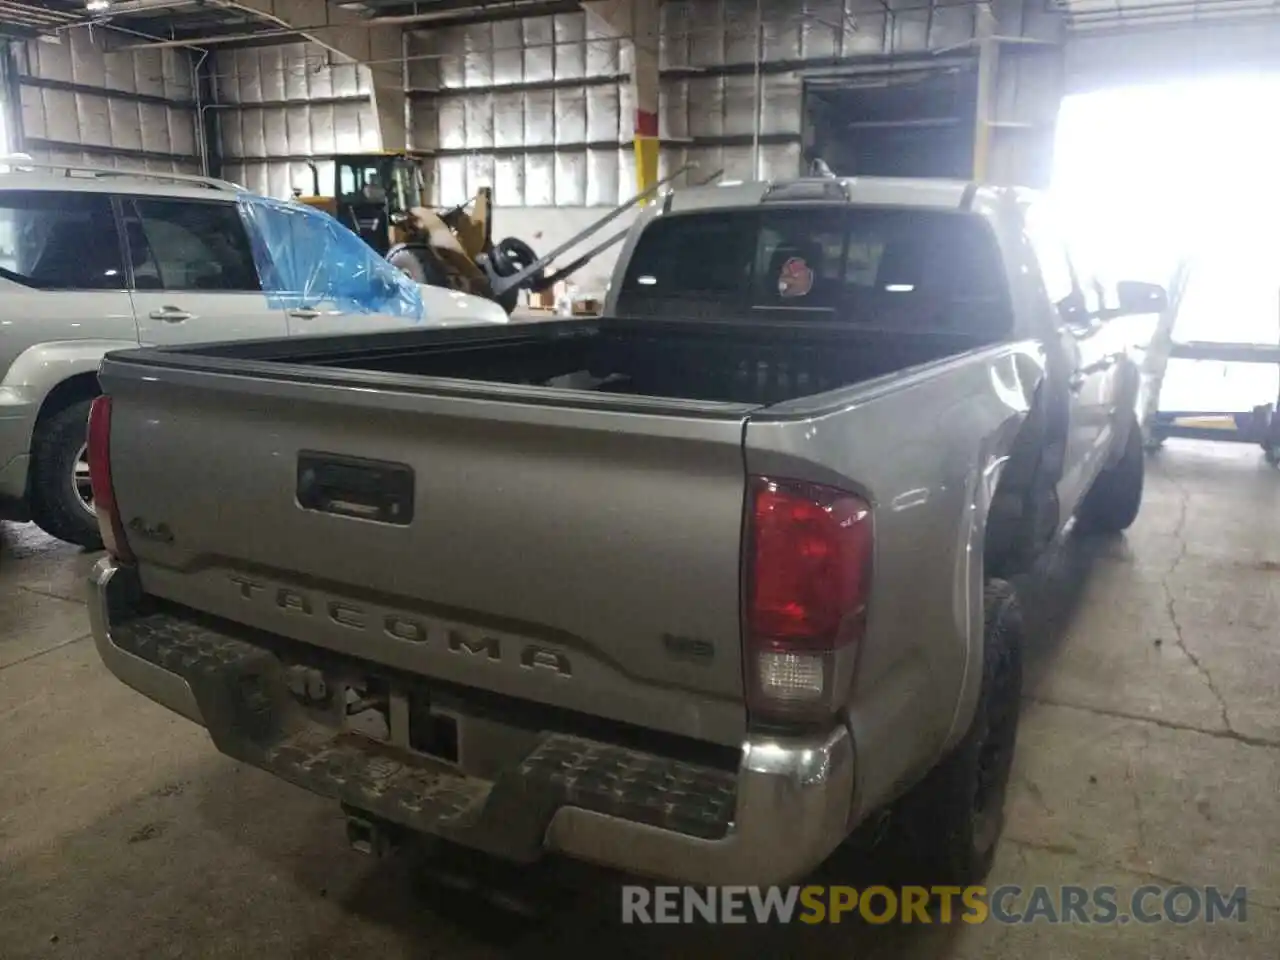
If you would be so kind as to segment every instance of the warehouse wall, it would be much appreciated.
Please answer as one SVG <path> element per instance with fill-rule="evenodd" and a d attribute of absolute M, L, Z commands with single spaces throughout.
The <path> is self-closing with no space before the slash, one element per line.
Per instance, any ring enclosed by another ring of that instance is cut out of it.
<path fill-rule="evenodd" d="M 520 236 L 542 253 L 561 243 L 636 192 L 631 142 L 634 130 L 634 105 L 630 102 L 628 45 L 606 35 L 582 12 L 464 26 L 409 34 L 407 71 L 411 142 L 415 148 L 435 151 L 434 199 L 443 206 L 463 201 L 484 184 L 494 187 L 494 236 Z M 587 290 L 602 288 L 609 269 L 607 256 L 584 270 L 575 279 Z"/>
<path fill-rule="evenodd" d="M 994 90 L 989 135 L 989 153 L 984 178 L 992 182 L 1047 187 L 1051 174 L 1055 129 L 1065 81 L 1064 58 L 1070 47 L 1063 18 L 1039 0 L 996 0 L 993 6 L 996 33 L 1005 40 L 995 45 Z"/>
<path fill-rule="evenodd" d="M 627 45 L 596 31 L 588 15 L 576 13 L 410 33 L 407 73 L 413 146 L 436 151 L 436 200 L 443 205 L 462 201 L 484 183 L 495 187 L 495 233 L 521 235 L 542 252 L 635 193 L 632 145 L 634 107 L 629 101 Z M 973 59 L 979 7 L 970 4 L 890 10 L 879 0 L 763 0 L 759 108 L 755 64 L 758 49 L 755 0 L 668 0 L 661 6 L 660 95 L 661 174 L 693 162 L 699 166 L 686 177 L 696 180 L 722 169 L 726 178 L 778 178 L 801 173 L 805 78 L 845 73 L 884 73 L 893 63 L 912 62 L 927 69 L 944 63 L 938 53 Z M 991 148 L 992 176 L 1020 182 L 1047 178 L 1054 119 L 1061 91 L 1060 22 L 1035 0 L 999 0 L 999 32 L 1045 39 L 1045 44 L 1005 45 L 997 74 Z M 612 263 L 606 255 L 577 276 L 585 291 L 602 287 Z"/>
<path fill-rule="evenodd" d="M 36 158 L 101 166 L 135 168 L 171 172 L 199 173 L 201 168 L 192 61 L 187 51 L 169 49 L 107 52 L 104 32 L 75 29 L 55 37 L 16 45 L 23 150 Z"/>
<path fill-rule="evenodd" d="M 410 145 L 436 154 L 430 173 L 433 201 L 443 205 L 461 202 L 485 184 L 495 189 L 495 236 L 518 235 L 545 252 L 635 193 L 629 46 L 582 12 L 408 32 L 405 72 Z M 960 61 L 974 67 L 980 7 L 966 3 L 938 6 L 859 0 L 763 0 L 758 110 L 756 0 L 668 0 L 661 6 L 660 95 L 661 172 L 696 162 L 695 180 L 723 169 L 726 178 L 795 176 L 802 168 L 805 80 L 837 76 L 868 84 L 904 64 L 927 71 Z M 310 190 L 307 156 L 378 148 L 379 140 L 367 71 L 313 44 L 297 44 L 218 51 L 213 60 L 216 129 L 224 176 L 264 193 L 284 198 L 294 186 Z M 996 0 L 999 34 L 1043 40 L 1041 44 L 1002 44 L 994 85 L 990 169 L 993 177 L 1015 182 L 1044 181 L 1062 83 L 1060 19 L 1039 0 Z M 586 292 L 602 288 L 612 264 L 608 254 L 577 276 Z M 324 165 L 322 185 L 333 176 Z"/>
<path fill-rule="evenodd" d="M 630 104 L 620 41 L 588 33 L 586 14 L 577 13 L 450 28 L 411 37 L 410 57 L 438 57 L 410 60 L 411 132 L 415 148 L 437 150 L 436 177 L 439 203 L 450 204 L 469 196 L 482 184 L 492 184 L 499 206 L 610 206 L 632 195 L 634 172 L 630 154 L 634 107 Z"/>
<path fill-rule="evenodd" d="M 253 190 L 286 199 L 294 187 L 311 192 L 311 173 L 305 161 L 306 157 L 375 150 L 380 146 L 377 121 L 370 97 L 371 85 L 367 70 L 313 43 L 289 44 L 219 51 L 213 61 L 215 104 L 208 112 L 216 129 L 221 158 L 221 175 Z M 322 186 L 333 181 L 332 163 L 316 163 Z"/>

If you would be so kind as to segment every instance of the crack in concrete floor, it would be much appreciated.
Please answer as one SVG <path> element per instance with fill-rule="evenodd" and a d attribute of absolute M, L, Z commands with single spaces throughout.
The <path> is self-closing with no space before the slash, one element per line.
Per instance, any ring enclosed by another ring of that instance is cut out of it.
<path fill-rule="evenodd" d="M 1235 734 L 1226 699 L 1214 680 L 1212 675 L 1199 656 L 1192 652 L 1187 645 L 1183 627 L 1178 617 L 1176 597 L 1169 582 L 1187 556 L 1188 548 L 1185 530 L 1190 492 L 1175 479 L 1169 477 L 1169 482 L 1178 490 L 1180 501 L 1179 515 L 1173 534 L 1179 545 L 1178 551 L 1169 567 L 1161 578 L 1160 583 L 1165 596 L 1167 615 L 1175 635 L 1175 643 L 1178 648 L 1199 673 L 1218 704 L 1224 729 L 1227 734 Z"/>
<path fill-rule="evenodd" d="M 1266 749 L 1280 749 L 1280 740 L 1276 740 L 1244 734 L 1234 730 L 1214 729 L 1114 709 L 1074 703 L 1038 696 L 1024 696 L 1024 702 L 1080 711 L 1102 716 L 1148 724 L 1171 730 L 1191 732 L 1214 738 L 1234 741 L 1248 746 Z"/>

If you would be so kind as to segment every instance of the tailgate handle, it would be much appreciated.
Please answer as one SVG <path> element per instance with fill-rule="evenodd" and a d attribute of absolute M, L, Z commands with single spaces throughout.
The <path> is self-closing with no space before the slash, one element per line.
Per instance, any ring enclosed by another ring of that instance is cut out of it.
<path fill-rule="evenodd" d="M 301 451 L 298 456 L 296 498 L 303 509 L 406 527 L 412 521 L 414 510 L 414 473 L 408 465 L 311 451 Z"/>

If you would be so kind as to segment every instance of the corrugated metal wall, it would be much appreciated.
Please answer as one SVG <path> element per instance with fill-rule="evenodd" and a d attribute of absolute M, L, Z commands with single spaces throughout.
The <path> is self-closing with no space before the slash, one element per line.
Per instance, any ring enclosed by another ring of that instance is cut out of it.
<path fill-rule="evenodd" d="M 998 34 L 1007 40 L 998 44 L 998 53 L 987 180 L 1046 188 L 1051 174 L 1055 130 L 1065 82 L 1064 60 L 1069 47 L 1061 14 L 1036 0 L 998 0 L 994 5 L 998 21 Z"/>
<path fill-rule="evenodd" d="M 375 112 L 370 99 L 371 83 L 367 70 L 313 43 L 297 43 L 221 51 L 214 56 L 215 105 L 209 111 L 216 126 L 222 162 L 221 175 L 256 191 L 285 199 L 296 186 L 310 194 L 312 174 L 304 158 L 378 149 L 380 141 Z M 323 192 L 333 179 L 332 164 L 316 163 Z"/>
<path fill-rule="evenodd" d="M 459 203 L 485 184 L 495 188 L 497 235 L 520 234 L 544 250 L 596 216 L 590 208 L 612 207 L 635 194 L 628 44 L 610 35 L 584 12 L 409 32 L 405 72 L 411 146 L 437 155 L 429 174 L 435 203 Z M 884 75 L 905 63 L 917 70 L 975 58 L 979 6 L 968 2 L 932 5 L 914 0 L 761 0 L 761 30 L 757 31 L 756 0 L 668 0 L 661 5 L 660 84 L 661 169 L 664 173 L 687 161 L 699 164 L 695 179 L 722 169 L 727 178 L 794 176 L 801 172 L 805 79 L 815 77 Z M 216 122 L 224 175 L 259 191 L 284 198 L 292 188 L 311 189 L 306 157 L 377 148 L 379 140 L 367 71 L 315 45 L 300 43 L 219 51 L 214 60 L 216 105 L 209 112 Z M 1032 182 L 1046 169 L 1062 82 L 1060 45 L 1002 44 L 991 145 L 991 170 L 1001 180 Z M 996 0 L 1000 34 L 1057 39 L 1060 19 L 1037 0 Z M 601 286 L 608 269 L 607 257 L 584 274 L 587 286 Z M 332 168 L 318 163 L 322 188 L 327 192 Z"/>
<path fill-rule="evenodd" d="M 587 14 L 567 14 L 414 33 L 410 39 L 409 91 L 414 145 L 437 151 L 437 200 L 443 204 L 459 202 L 482 184 L 493 184 L 498 207 L 612 205 L 635 193 L 632 156 L 633 108 L 628 95 L 626 45 L 593 31 Z M 909 58 L 927 64 L 940 50 L 971 56 L 978 6 L 966 3 L 937 6 L 859 0 L 762 0 L 762 37 L 758 39 L 755 0 L 669 0 L 661 7 L 660 114 L 664 170 L 695 161 L 703 175 L 722 168 L 730 178 L 794 176 L 800 172 L 805 75 L 891 69 L 890 62 Z M 1047 106 L 1051 126 L 1060 78 L 1056 64 L 1044 82 L 1043 72 L 1015 65 L 1009 56 L 1001 80 L 1001 130 L 1043 122 Z M 1024 16 L 1022 0 L 1005 0 L 1002 32 L 1050 25 L 1054 20 Z M 1016 89 L 1023 74 L 1031 85 L 1047 90 Z M 761 51 L 758 102 L 755 59 Z M 1043 8 L 1029 0 L 1027 10 Z"/>
<path fill-rule="evenodd" d="M 633 106 L 629 101 L 627 44 L 594 31 L 587 14 L 569 14 L 411 33 L 408 71 L 412 144 L 437 151 L 435 200 L 443 205 L 462 201 L 484 183 L 495 187 L 497 233 L 522 235 L 544 250 L 593 218 L 583 207 L 611 206 L 634 195 Z M 722 169 L 728 178 L 791 177 L 801 173 L 805 78 L 811 76 L 883 74 L 906 62 L 926 69 L 949 59 L 975 59 L 978 5 L 868 0 L 761 0 L 761 31 L 757 30 L 755 0 L 668 0 L 661 6 L 660 99 L 663 174 L 688 161 L 699 164 L 694 179 Z M 1002 45 L 991 140 L 991 170 L 994 177 L 1016 182 L 1041 180 L 1046 174 L 1061 83 L 1059 18 L 1037 0 L 996 0 L 1000 34 L 1044 38 L 1046 45 Z M 585 288 L 603 287 L 611 262 L 607 254 L 579 276 Z M 758 101 L 755 59 L 761 53 Z"/>
<path fill-rule="evenodd" d="M 405 72 L 411 144 L 434 153 L 434 199 L 443 205 L 462 201 L 483 184 L 493 185 L 498 208 L 612 206 L 634 194 L 628 44 L 604 34 L 584 12 L 410 32 Z M 905 6 L 865 0 L 762 0 L 762 37 L 757 37 L 755 0 L 669 0 L 661 7 L 660 114 L 664 170 L 693 161 L 703 176 L 721 168 L 727 177 L 784 177 L 800 173 L 805 76 L 888 70 L 902 59 L 929 66 L 940 51 L 971 57 L 978 7 L 972 4 Z M 378 138 L 367 71 L 313 44 L 297 44 L 220 51 L 214 62 L 217 125 L 224 174 L 255 190 L 286 197 L 292 187 L 310 188 L 309 156 L 377 148 Z M 1000 79 L 996 169 L 1014 179 L 1022 159 L 1044 152 L 1030 128 L 1051 125 L 1061 84 L 1059 58 L 1005 53 Z M 1033 0 L 1001 0 L 1001 33 L 1024 34 L 1057 21 Z M 755 62 L 758 46 L 762 55 L 757 82 Z"/>
<path fill-rule="evenodd" d="M 24 151 L 36 157 L 62 162 L 174 172 L 200 173 L 201 165 L 196 118 L 193 63 L 187 51 L 169 49 L 107 52 L 102 32 L 75 29 L 53 38 L 26 42 L 17 49 Z"/>
<path fill-rule="evenodd" d="M 634 119 L 624 58 L 625 45 L 590 28 L 586 14 L 575 13 L 465 26 L 411 35 L 409 68 L 410 134 L 415 148 L 436 150 L 436 199 L 442 204 L 458 203 L 484 184 L 492 185 L 498 206 L 611 206 L 634 193 L 634 168 L 630 148 Z"/>

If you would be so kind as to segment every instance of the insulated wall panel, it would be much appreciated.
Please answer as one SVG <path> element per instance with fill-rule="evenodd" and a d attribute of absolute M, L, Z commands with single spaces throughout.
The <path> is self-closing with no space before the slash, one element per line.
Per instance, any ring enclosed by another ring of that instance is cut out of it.
<path fill-rule="evenodd" d="M 303 42 L 217 51 L 214 63 L 216 104 L 212 109 L 224 175 L 258 191 L 284 199 L 297 189 L 309 194 L 314 188 L 312 173 L 305 158 L 378 150 L 380 143 L 376 115 L 370 98 L 371 84 L 367 68 L 346 60 L 318 45 Z M 330 192 L 333 179 L 331 163 L 322 165 L 319 179 L 322 192 Z"/>
<path fill-rule="evenodd" d="M 619 151 L 628 148 L 633 126 L 619 38 L 604 36 L 581 12 L 415 32 L 408 41 L 412 59 L 408 69 L 412 145 L 418 149 L 443 151 L 436 162 L 435 199 L 443 205 L 464 201 L 491 170 L 499 204 L 529 206 L 599 203 L 611 206 L 623 199 L 615 162 Z"/>
<path fill-rule="evenodd" d="M 996 17 L 995 33 L 1023 42 L 1002 44 L 1001 68 L 993 94 L 992 169 L 1015 181 L 1043 161 L 1061 86 L 1061 67 L 1052 60 L 1062 17 L 1039 0 L 995 0 L 991 3 L 899 0 L 666 0 L 660 4 L 659 81 L 660 170 L 666 174 L 687 161 L 699 165 L 680 182 L 702 180 L 722 169 L 727 178 L 783 178 L 798 175 L 803 167 L 805 88 L 811 82 L 865 84 L 900 68 L 918 71 L 958 69 L 952 61 L 976 60 L 978 25 L 988 10 Z M 580 12 L 410 31 L 406 70 L 411 145 L 436 152 L 433 200 L 443 205 L 464 201 L 478 186 L 493 185 L 499 209 L 556 206 L 608 207 L 629 199 L 634 190 L 631 37 L 610 34 L 603 21 Z M 1035 43 L 1044 40 L 1042 62 L 1033 66 Z"/>
<path fill-rule="evenodd" d="M 194 65 L 187 51 L 171 49 L 108 52 L 103 33 L 76 28 L 54 37 L 17 46 L 18 81 L 21 104 L 21 131 L 26 151 L 39 158 L 57 162 L 165 172 L 200 172 L 201 164 L 194 94 Z"/>

